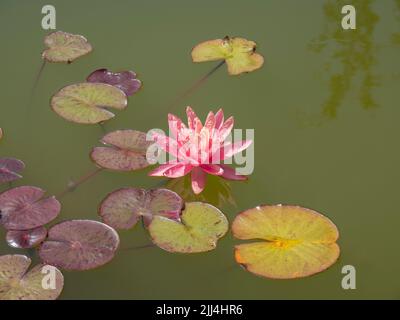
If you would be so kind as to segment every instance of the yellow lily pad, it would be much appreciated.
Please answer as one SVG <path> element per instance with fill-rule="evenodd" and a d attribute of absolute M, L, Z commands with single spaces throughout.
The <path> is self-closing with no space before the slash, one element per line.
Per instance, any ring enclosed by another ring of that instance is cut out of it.
<path fill-rule="evenodd" d="M 101 83 L 79 83 L 64 87 L 51 98 L 51 108 L 59 115 L 65 119 L 76 123 L 87 124 L 96 124 L 110 119 L 114 117 L 114 114 L 106 108 L 112 108 L 121 110 L 126 108 L 127 104 L 127 98 L 124 92 L 113 86 Z"/>
<path fill-rule="evenodd" d="M 91 44 L 88 42 L 86 38 L 80 35 L 76 35 L 61 31 L 58 31 L 51 33 L 45 37 L 44 43 L 47 49 L 43 51 L 42 58 L 50 62 L 70 63 L 78 58 L 91 52 L 92 48 Z"/>
<path fill-rule="evenodd" d="M 256 43 L 247 39 L 236 37 L 232 38 L 226 37 L 223 39 L 218 39 L 206 41 L 199 44 L 193 48 L 191 53 L 193 62 L 200 62 L 221 60 L 225 60 L 228 68 L 228 73 L 232 75 L 238 75 L 245 72 L 250 72 L 261 68 L 264 62 L 263 56 L 255 52 L 256 48 Z"/>
<path fill-rule="evenodd" d="M 31 263 L 31 259 L 23 255 L 4 255 L 0 257 L 0 300 L 54 300 L 59 296 L 62 291 L 64 283 L 64 279 L 62 273 L 56 268 L 48 265 L 40 264 L 28 270 Z M 53 270 L 54 280 L 53 284 L 47 288 L 43 286 L 44 283 L 48 284 L 45 278 L 44 278 L 51 268 Z"/>
<path fill-rule="evenodd" d="M 185 204 L 185 208 L 181 215 L 181 222 L 161 216 L 154 216 L 152 221 L 149 226 L 149 232 L 154 243 L 161 248 L 169 252 L 190 253 L 206 252 L 215 249 L 219 239 L 225 235 L 228 229 L 228 222 L 224 214 L 218 209 L 210 204 L 199 202 L 190 202 Z"/>
<path fill-rule="evenodd" d="M 232 231 L 234 236 L 239 239 L 246 240 L 256 239 L 261 241 L 236 245 L 235 250 L 235 258 L 237 262 L 245 267 L 248 271 L 260 276 L 276 279 L 288 279 L 304 277 L 323 271 L 335 263 L 341 251 L 336 243 L 339 235 L 337 228 L 328 218 L 313 210 L 296 206 L 275 205 L 277 206 L 261 206 L 243 212 L 236 217 L 232 225 Z"/>

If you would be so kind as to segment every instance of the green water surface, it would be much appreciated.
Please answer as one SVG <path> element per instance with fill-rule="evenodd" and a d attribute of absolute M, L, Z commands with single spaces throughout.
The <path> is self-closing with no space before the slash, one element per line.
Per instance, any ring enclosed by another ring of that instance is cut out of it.
<path fill-rule="evenodd" d="M 220 69 L 199 89 L 179 103 L 174 112 L 183 118 L 185 105 L 191 105 L 202 118 L 211 110 L 223 107 L 227 115 L 234 115 L 237 128 L 255 128 L 255 170 L 247 183 L 237 182 L 222 186 L 224 191 L 219 205 L 231 222 L 237 213 L 261 204 L 294 204 L 312 208 L 326 215 L 336 223 L 340 231 L 341 256 L 338 262 L 324 273 L 298 280 L 267 280 L 244 271 L 233 259 L 233 245 L 238 242 L 229 234 L 219 242 L 217 249 L 209 253 L 188 255 L 171 254 L 154 247 L 131 249 L 151 243 L 141 224 L 129 231 L 120 232 L 121 248 L 112 262 L 96 270 L 81 272 L 65 272 L 65 286 L 61 299 L 321 299 L 400 298 L 400 260 L 398 235 L 400 214 L 396 201 L 399 192 L 400 80 L 399 60 L 400 46 L 400 0 L 319 1 L 315 0 L 191 1 L 147 1 L 51 0 L 57 11 L 57 29 L 86 36 L 95 48 L 93 52 L 70 65 L 47 64 L 32 98 L 30 92 L 40 65 L 43 37 L 49 32 L 41 29 L 41 9 L 48 1 L 0 0 L 0 126 L 6 134 L 0 144 L 0 155 L 21 158 L 27 165 L 23 178 L 12 185 L 36 185 L 56 195 L 72 180 L 96 169 L 87 155 L 103 134 L 102 128 L 70 123 L 56 115 L 49 107 L 49 98 L 63 86 L 84 80 L 89 73 L 102 66 L 114 70 L 134 69 L 144 84 L 143 90 L 129 99 L 129 107 L 104 125 L 106 131 L 128 128 L 146 131 L 152 128 L 167 129 L 167 106 L 181 92 L 213 67 L 214 63 L 192 64 L 189 51 L 198 42 L 230 35 L 242 36 L 257 42 L 257 50 L 265 56 L 266 62 L 262 70 L 237 77 L 228 76 L 226 70 Z M 57 221 L 69 219 L 98 219 L 97 206 L 107 193 L 124 186 L 152 187 L 160 183 L 161 179 L 148 177 L 145 171 L 129 173 L 102 172 L 61 199 L 62 211 Z M 340 8 L 350 3 L 357 7 L 357 30 L 342 30 Z M 355 266 L 357 273 L 357 290 L 343 290 L 341 268 L 349 264 Z M 211 203 L 219 196 L 215 179 L 207 189 Z M 0 240 L 0 254 L 27 252 L 10 248 Z M 0 238 L 4 239 L 5 231 L 0 229 Z"/>

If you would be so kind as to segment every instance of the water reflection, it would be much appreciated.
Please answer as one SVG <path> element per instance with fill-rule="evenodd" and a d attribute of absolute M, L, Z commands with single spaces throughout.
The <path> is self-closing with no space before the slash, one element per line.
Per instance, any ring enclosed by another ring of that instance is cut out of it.
<path fill-rule="evenodd" d="M 216 176 L 208 175 L 206 187 L 203 192 L 197 195 L 192 191 L 190 178 L 187 174 L 186 176 L 179 178 L 175 179 L 171 179 L 166 182 L 165 187 L 176 192 L 186 201 L 200 201 L 209 203 L 219 208 L 220 208 L 227 204 L 236 205 L 234 198 L 232 194 L 232 189 L 230 184 L 228 181 Z"/>
<path fill-rule="evenodd" d="M 397 32 L 392 34 L 392 43 L 395 45 L 400 45 L 400 32 Z M 394 0 L 396 7 L 397 11 L 397 17 L 400 22 L 400 0 Z"/>
<path fill-rule="evenodd" d="M 341 9 L 344 5 L 348 4 L 348 0 L 328 0 L 324 6 L 324 12 L 326 23 L 325 30 L 317 39 L 313 40 L 309 47 L 313 51 L 320 54 L 324 51 L 332 57 L 326 65 L 326 71 L 329 76 L 329 95 L 323 104 L 322 112 L 325 117 L 331 118 L 335 118 L 347 94 L 357 85 L 359 86 L 358 94 L 360 105 L 365 109 L 375 108 L 378 106 L 372 94 L 373 89 L 378 86 L 377 76 L 373 73 L 373 68 L 376 63 L 376 59 L 377 47 L 374 43 L 373 36 L 379 17 L 375 14 L 371 8 L 375 0 L 353 0 L 352 3 L 357 9 L 357 30 L 343 30 L 341 24 L 342 17 Z M 359 83 L 355 82 L 360 79 Z"/>

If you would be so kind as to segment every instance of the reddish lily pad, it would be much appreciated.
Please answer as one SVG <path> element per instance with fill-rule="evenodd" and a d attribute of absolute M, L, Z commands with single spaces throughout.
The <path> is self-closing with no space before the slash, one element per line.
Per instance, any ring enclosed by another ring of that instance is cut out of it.
<path fill-rule="evenodd" d="M 91 73 L 87 78 L 87 82 L 98 83 L 104 83 L 109 84 L 116 87 L 120 89 L 128 96 L 135 94 L 140 89 L 142 85 L 141 81 L 136 78 L 136 73 L 132 71 L 125 71 L 114 73 L 106 69 L 98 69 Z"/>
<path fill-rule="evenodd" d="M 127 106 L 127 97 L 123 91 L 113 86 L 102 83 L 79 83 L 64 87 L 51 98 L 51 108 L 60 116 L 69 121 L 82 124 L 96 124 L 110 119 L 116 116 L 110 111 L 106 108 L 113 108 L 119 110 L 125 109 Z"/>
<path fill-rule="evenodd" d="M 44 198 L 45 191 L 37 187 L 29 186 L 21 186 L 6 191 L 0 194 L 0 222 L 7 230 L 26 230 L 38 227 L 48 223 L 57 217 L 61 209 L 61 206 L 59 202 L 54 196 L 46 198 Z"/>
<path fill-rule="evenodd" d="M 72 220 L 60 223 L 52 227 L 48 233 L 48 239 L 39 247 L 39 255 L 42 261 L 45 263 L 69 270 L 86 270 L 95 268 L 103 265 L 112 260 L 119 245 L 119 237 L 115 230 L 106 224 L 97 221 L 87 220 Z"/>
<path fill-rule="evenodd" d="M 23 177 L 19 173 L 25 168 L 25 164 L 20 160 L 12 158 L 0 158 L 0 183 L 10 182 L 18 179 Z"/>
<path fill-rule="evenodd" d="M 176 221 L 160 216 L 155 216 L 149 226 L 149 230 L 153 243 L 165 250 L 170 252 L 187 253 L 196 253 L 209 251 L 216 248 L 218 240 L 225 235 L 229 227 L 227 219 L 223 213 L 217 208 L 209 204 L 200 202 L 186 203 L 185 208 L 182 212 L 181 217 L 181 222 Z"/>
<path fill-rule="evenodd" d="M 146 154 L 148 147 L 154 142 L 150 141 L 146 141 L 146 134 L 143 132 L 132 130 L 119 130 L 106 134 L 100 141 L 107 146 L 105 147 L 97 147 L 93 148 L 90 157 L 100 167 L 107 169 L 119 171 L 132 171 L 145 168 L 150 165 L 149 164 L 146 158 Z"/>
<path fill-rule="evenodd" d="M 40 264 L 28 271 L 28 269 L 31 263 L 31 259 L 23 255 L 4 255 L 0 257 L 0 300 L 54 300 L 59 296 L 63 289 L 64 281 L 62 273 L 56 267 Z M 47 283 L 45 278 L 47 274 L 50 276 L 50 272 L 54 272 L 54 283 Z"/>
<path fill-rule="evenodd" d="M 117 229 L 131 229 L 138 221 L 142 216 L 146 227 L 150 224 L 154 216 L 163 216 L 180 222 L 180 215 L 183 205 L 183 201 L 179 195 L 172 191 L 167 189 L 156 189 L 148 190 L 137 188 L 123 188 L 110 193 L 102 202 L 99 208 L 99 214 L 105 223 Z"/>
<path fill-rule="evenodd" d="M 11 230 L 7 232 L 6 236 L 6 240 L 9 246 L 16 248 L 31 248 L 36 246 L 45 240 L 47 235 L 47 231 L 45 227 L 41 226 L 33 229 L 27 230 Z"/>
<path fill-rule="evenodd" d="M 92 46 L 88 42 L 86 38 L 80 35 L 76 35 L 61 31 L 57 31 L 51 33 L 45 37 L 44 43 L 47 48 L 42 54 L 42 58 L 49 62 L 66 63 L 70 63 L 78 58 L 87 54 L 92 51 Z"/>

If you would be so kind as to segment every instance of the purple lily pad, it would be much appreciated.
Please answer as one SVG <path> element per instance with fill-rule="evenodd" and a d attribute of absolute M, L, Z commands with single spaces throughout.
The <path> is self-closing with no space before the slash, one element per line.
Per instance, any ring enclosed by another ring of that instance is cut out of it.
<path fill-rule="evenodd" d="M 141 81 L 136 78 L 136 73 L 132 71 L 125 71 L 114 73 L 106 69 L 98 69 L 91 73 L 87 78 L 87 82 L 98 83 L 104 83 L 112 85 L 120 89 L 128 96 L 130 96 L 137 92 L 141 88 L 142 84 Z"/>
<path fill-rule="evenodd" d="M 131 171 L 146 168 L 149 164 L 146 158 L 146 154 L 148 147 L 154 142 L 150 141 L 146 141 L 146 134 L 143 132 L 132 130 L 118 130 L 107 134 L 100 141 L 107 146 L 105 147 L 96 147 L 92 149 L 90 156 L 93 161 L 99 166 L 106 169 L 121 171 Z"/>
<path fill-rule="evenodd" d="M 20 160 L 12 158 L 0 158 L 0 183 L 10 182 L 18 179 L 23 177 L 19 174 L 25 167 L 25 164 Z"/>
<path fill-rule="evenodd" d="M 62 274 L 56 267 L 40 264 L 27 271 L 31 263 L 31 259 L 23 255 L 4 255 L 0 257 L 0 300 L 54 300 L 59 296 L 62 291 L 64 283 L 64 279 Z M 45 275 L 50 275 L 50 271 L 55 276 L 53 284 L 52 281 L 46 282 Z M 44 282 L 49 287 L 43 287 Z"/>
<path fill-rule="evenodd" d="M 41 226 L 33 229 L 27 230 L 11 230 L 7 232 L 6 236 L 6 240 L 9 246 L 16 248 L 31 248 L 36 246 L 45 240 L 47 235 L 47 231 L 45 227 Z"/>
<path fill-rule="evenodd" d="M 39 256 L 44 263 L 52 265 L 68 270 L 86 270 L 95 268 L 103 265 L 112 260 L 119 245 L 119 237 L 117 233 L 114 229 L 107 225 L 97 221 L 87 220 L 73 220 L 60 223 L 52 227 L 48 233 L 48 238 L 39 248 Z"/>
<path fill-rule="evenodd" d="M 102 202 L 99 208 L 99 214 L 105 223 L 117 229 L 131 229 L 138 221 L 142 216 L 147 227 L 150 224 L 154 216 L 162 216 L 173 220 L 180 221 L 180 215 L 183 205 L 183 201 L 181 197 L 173 191 L 166 189 L 158 189 L 146 190 L 138 188 L 123 188 L 110 193 Z"/>
<path fill-rule="evenodd" d="M 54 196 L 46 198 L 44 198 L 45 191 L 37 187 L 29 186 L 21 186 L 6 191 L 0 194 L 0 224 L 4 226 L 7 230 L 24 230 L 33 229 L 48 223 L 57 217 L 61 209 L 61 206 L 59 202 Z"/>

